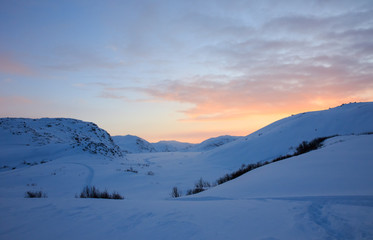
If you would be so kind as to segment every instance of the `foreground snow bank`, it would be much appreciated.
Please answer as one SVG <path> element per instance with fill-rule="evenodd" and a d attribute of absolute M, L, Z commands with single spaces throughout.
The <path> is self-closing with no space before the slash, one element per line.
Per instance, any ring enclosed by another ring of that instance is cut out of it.
<path fill-rule="evenodd" d="M 1 215 L 0 234 L 1 239 L 96 239 L 221 239 L 329 239 L 373 239 L 373 196 L 362 196 L 344 197 L 309 197 L 295 198 L 238 200 L 200 199 L 200 201 L 186 201 L 182 200 L 168 201 L 135 201 L 127 200 L 121 201 L 109 200 L 75 199 L 66 200 L 58 199 L 16 199 L 0 204 Z"/>
<path fill-rule="evenodd" d="M 218 186 L 200 194 L 199 196 L 207 196 L 223 198 L 229 198 L 233 197 L 238 198 L 266 197 L 330 196 L 343 195 L 373 195 L 373 174 L 371 174 L 373 169 L 373 135 L 365 135 L 353 136 L 346 136 L 336 137 L 326 140 L 323 148 L 301 155 L 270 164 L 256 169 L 238 178 Z"/>

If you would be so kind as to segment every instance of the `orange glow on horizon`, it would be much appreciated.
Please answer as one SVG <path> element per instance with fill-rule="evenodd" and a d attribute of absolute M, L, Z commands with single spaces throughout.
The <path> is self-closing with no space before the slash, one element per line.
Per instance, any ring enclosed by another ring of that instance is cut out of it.
<path fill-rule="evenodd" d="M 290 106 L 286 106 L 282 109 L 277 109 L 276 113 L 265 113 L 269 111 L 262 109 L 264 113 L 262 114 L 239 114 L 224 118 L 210 119 L 195 119 L 191 118 L 187 119 L 183 119 L 174 125 L 183 124 L 187 130 L 179 130 L 176 126 L 169 131 L 160 129 L 154 132 L 145 131 L 133 133 L 129 133 L 120 128 L 111 130 L 112 135 L 125 135 L 129 134 L 138 136 L 150 142 L 167 141 L 175 140 L 176 141 L 194 143 L 199 143 L 210 138 L 224 135 L 239 136 L 246 136 L 274 122 L 290 116 L 305 112 L 310 112 L 315 111 L 326 110 L 330 108 L 336 107 L 344 103 L 355 102 L 353 101 L 340 101 L 333 99 L 329 99 L 315 98 L 313 103 L 308 103 L 303 109 L 301 106 L 296 104 L 297 108 L 291 108 Z"/>

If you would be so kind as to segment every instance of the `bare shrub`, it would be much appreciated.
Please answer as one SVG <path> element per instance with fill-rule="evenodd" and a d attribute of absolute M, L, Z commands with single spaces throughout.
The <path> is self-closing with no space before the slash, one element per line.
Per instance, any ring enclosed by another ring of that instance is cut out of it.
<path fill-rule="evenodd" d="M 47 197 L 46 193 L 44 193 L 41 191 L 34 191 L 36 192 L 31 191 L 27 191 L 25 194 L 25 198 L 47 198 Z"/>
<path fill-rule="evenodd" d="M 182 194 L 180 190 L 175 186 L 175 188 L 174 186 L 171 193 L 171 197 L 176 198 L 181 197 Z"/>
<path fill-rule="evenodd" d="M 92 198 L 111 199 L 123 199 L 125 198 L 118 193 L 119 192 L 114 192 L 111 194 L 106 190 L 105 190 L 102 192 L 97 188 L 94 186 L 85 186 L 79 196 L 81 198 Z"/>

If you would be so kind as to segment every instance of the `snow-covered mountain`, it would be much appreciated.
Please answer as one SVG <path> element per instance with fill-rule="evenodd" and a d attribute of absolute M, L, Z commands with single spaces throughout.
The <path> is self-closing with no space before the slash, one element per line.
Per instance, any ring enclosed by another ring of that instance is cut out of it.
<path fill-rule="evenodd" d="M 112 137 L 114 141 L 120 148 L 120 149 L 126 153 L 137 153 L 152 152 L 156 152 L 156 150 L 151 143 L 139 137 L 131 135 L 128 135 L 124 136 L 114 136 Z"/>
<path fill-rule="evenodd" d="M 292 154 L 297 146 L 303 141 L 310 141 L 316 138 L 337 135 L 347 135 L 373 132 L 373 102 L 367 102 L 365 103 L 357 103 L 345 104 L 338 107 L 322 111 L 308 112 L 295 115 L 279 120 L 245 137 L 224 145 L 206 153 L 203 160 L 209 161 L 226 166 L 230 165 L 234 168 L 238 168 L 241 164 L 254 163 L 261 161 L 268 161 L 283 155 Z"/>
<path fill-rule="evenodd" d="M 73 119 L 61 118 L 47 118 L 37 119 L 15 118 L 0 118 L 0 163 L 10 167 L 15 167 L 21 163 L 32 164 L 38 163 L 42 161 L 45 162 L 57 157 L 76 153 L 76 151 L 94 154 L 111 157 L 121 157 L 122 153 L 117 145 L 113 141 L 109 134 L 104 130 L 98 127 L 96 124 Z"/>
<path fill-rule="evenodd" d="M 152 143 L 155 149 L 159 152 L 186 152 L 193 148 L 194 145 L 195 147 L 195 144 L 182 142 L 176 141 L 160 141 L 156 143 Z"/>

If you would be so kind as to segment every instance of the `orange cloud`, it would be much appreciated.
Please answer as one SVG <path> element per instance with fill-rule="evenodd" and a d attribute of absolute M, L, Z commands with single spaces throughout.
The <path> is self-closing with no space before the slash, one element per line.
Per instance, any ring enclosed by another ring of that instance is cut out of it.
<path fill-rule="evenodd" d="M 373 101 L 372 91 L 365 91 L 368 89 L 373 89 L 373 82 L 368 78 L 361 76 L 350 78 L 342 74 L 338 73 L 338 69 L 325 69 L 322 67 L 312 69 L 313 75 L 290 74 L 282 75 L 264 75 L 255 77 L 261 79 L 239 78 L 225 82 L 203 81 L 196 81 L 187 83 L 179 81 L 168 81 L 158 86 L 153 86 L 142 90 L 154 98 L 169 101 L 174 101 L 193 104 L 193 107 L 183 111 L 187 116 L 187 120 L 221 120 L 241 118 L 247 116 L 255 114 L 264 114 L 295 113 L 303 111 L 322 109 L 338 105 L 345 102 L 356 101 Z"/>

